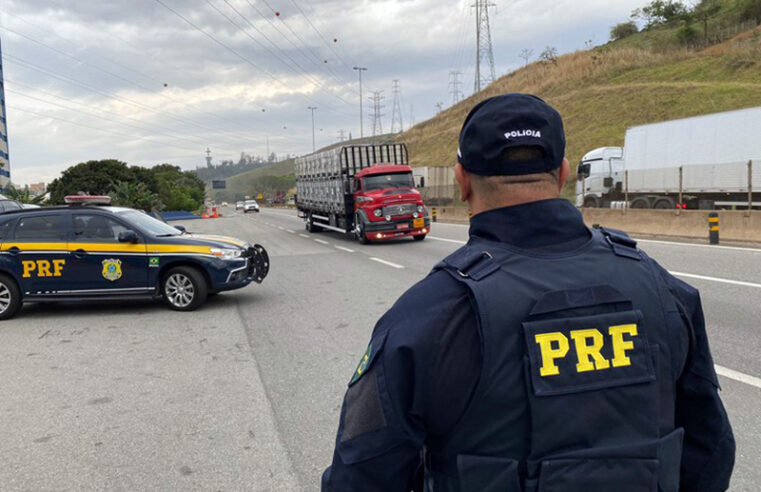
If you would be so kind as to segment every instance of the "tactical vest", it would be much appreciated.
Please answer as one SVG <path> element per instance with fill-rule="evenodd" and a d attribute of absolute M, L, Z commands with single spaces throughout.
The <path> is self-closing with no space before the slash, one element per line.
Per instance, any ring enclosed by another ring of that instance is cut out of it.
<path fill-rule="evenodd" d="M 683 430 L 674 428 L 675 382 L 682 370 L 687 349 L 685 329 L 666 284 L 652 263 L 623 232 L 602 229 L 593 231 L 589 242 L 575 250 L 555 255 L 516 249 L 509 245 L 476 238 L 434 268 L 444 270 L 469 288 L 477 313 L 482 349 L 482 370 L 470 404 L 454 429 L 448 435 L 428 437 L 425 453 L 425 490 L 431 492 L 678 492 Z"/>

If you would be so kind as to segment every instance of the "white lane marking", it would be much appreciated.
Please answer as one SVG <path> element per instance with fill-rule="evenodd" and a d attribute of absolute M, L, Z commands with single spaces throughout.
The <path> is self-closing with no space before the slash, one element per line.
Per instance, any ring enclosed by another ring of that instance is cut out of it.
<path fill-rule="evenodd" d="M 288 229 L 287 232 L 293 234 L 295 234 L 295 231 L 293 230 Z"/>
<path fill-rule="evenodd" d="M 314 239 L 314 241 L 324 245 L 328 245 L 330 244 L 326 241 L 319 239 Z"/>
<path fill-rule="evenodd" d="M 686 273 L 670 271 L 671 274 L 680 277 L 691 278 L 695 279 L 711 281 L 720 283 L 724 283 L 741 286 L 757 288 L 761 288 L 761 284 L 754 283 L 720 278 L 706 276 Z"/>
<path fill-rule="evenodd" d="M 738 381 L 761 389 L 761 378 L 754 377 L 719 365 L 715 365 L 716 372 L 720 375 L 736 381 Z"/>
<path fill-rule="evenodd" d="M 654 240 L 635 238 L 638 242 L 668 245 L 683 246 L 697 247 L 714 249 L 718 249 L 742 251 L 747 251 L 761 253 L 761 248 L 738 247 L 701 244 L 681 242 Z"/>
<path fill-rule="evenodd" d="M 285 230 L 284 227 L 280 226 L 278 226 L 278 229 L 281 230 Z"/>
<path fill-rule="evenodd" d="M 299 234 L 297 234 L 301 237 L 306 238 L 308 239 L 309 237 L 308 235 L 301 233 Z"/>
<path fill-rule="evenodd" d="M 351 249 L 345 247 L 339 246 L 336 245 L 335 248 L 336 248 L 343 251 L 350 253 L 354 253 L 355 251 Z"/>
<path fill-rule="evenodd" d="M 369 259 L 388 266 L 398 269 L 402 269 L 405 267 L 382 259 L 381 259 L 373 257 L 370 257 Z"/>
<path fill-rule="evenodd" d="M 458 244 L 466 244 L 466 241 L 465 241 L 443 238 L 428 235 L 429 240 L 430 239 L 447 242 Z"/>

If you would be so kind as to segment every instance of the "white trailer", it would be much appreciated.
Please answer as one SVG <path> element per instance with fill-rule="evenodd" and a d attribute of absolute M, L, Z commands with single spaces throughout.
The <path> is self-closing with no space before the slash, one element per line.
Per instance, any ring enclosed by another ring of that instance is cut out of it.
<path fill-rule="evenodd" d="M 735 208 L 761 207 L 761 107 L 757 107 L 628 128 L 624 148 L 608 147 L 594 150 L 585 155 L 578 167 L 576 190 L 576 202 L 578 206 L 609 207 L 624 203 L 633 208 Z"/>

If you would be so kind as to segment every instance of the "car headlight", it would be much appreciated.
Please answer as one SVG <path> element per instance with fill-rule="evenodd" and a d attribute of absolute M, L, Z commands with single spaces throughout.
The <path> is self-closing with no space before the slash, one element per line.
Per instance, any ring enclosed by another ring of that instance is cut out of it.
<path fill-rule="evenodd" d="M 379 217 L 383 216 L 382 215 L 382 209 L 380 208 L 378 208 L 373 211 L 374 216 Z"/>
<path fill-rule="evenodd" d="M 238 249 L 216 248 L 210 248 L 211 254 L 218 258 L 225 260 L 229 260 L 239 258 L 244 250 Z"/>
<path fill-rule="evenodd" d="M 420 214 L 422 214 L 424 210 L 423 206 L 422 205 L 418 205 L 417 208 L 417 212 Z"/>

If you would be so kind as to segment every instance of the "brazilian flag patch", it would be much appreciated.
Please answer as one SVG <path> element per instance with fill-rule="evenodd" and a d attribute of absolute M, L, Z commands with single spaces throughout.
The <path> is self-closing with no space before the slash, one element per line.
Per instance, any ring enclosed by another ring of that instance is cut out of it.
<path fill-rule="evenodd" d="M 357 367 L 348 385 L 351 386 L 361 379 L 361 377 L 369 371 L 373 362 L 380 351 L 385 341 L 387 332 L 385 332 L 380 336 L 373 339 L 368 346 Z"/>

